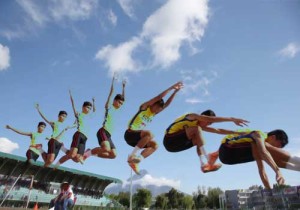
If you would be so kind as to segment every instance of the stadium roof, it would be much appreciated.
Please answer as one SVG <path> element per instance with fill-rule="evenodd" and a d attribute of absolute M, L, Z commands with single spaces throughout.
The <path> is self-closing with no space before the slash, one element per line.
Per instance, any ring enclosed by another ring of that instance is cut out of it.
<path fill-rule="evenodd" d="M 7 176 L 18 177 L 21 173 L 21 176 L 34 176 L 34 180 L 45 183 L 49 182 L 56 182 L 58 183 L 67 182 L 74 186 L 78 188 L 95 191 L 102 192 L 109 184 L 114 183 L 122 183 L 122 181 L 118 179 L 110 177 L 95 174 L 78 170 L 68 168 L 60 166 L 55 171 L 52 166 L 47 168 L 43 167 L 44 163 L 38 161 L 33 165 L 31 165 L 26 162 L 26 158 L 5 153 L 0 152 L 0 174 Z"/>

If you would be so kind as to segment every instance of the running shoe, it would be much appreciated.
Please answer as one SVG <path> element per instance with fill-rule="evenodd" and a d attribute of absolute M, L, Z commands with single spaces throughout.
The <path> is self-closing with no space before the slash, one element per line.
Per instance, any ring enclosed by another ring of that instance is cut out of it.
<path fill-rule="evenodd" d="M 137 175 L 140 175 L 139 171 L 139 167 L 138 163 L 130 162 L 128 163 L 129 165 L 132 169 Z"/>
<path fill-rule="evenodd" d="M 82 157 L 81 155 L 78 159 L 78 160 L 83 166 L 84 162 L 83 155 Z"/>
<path fill-rule="evenodd" d="M 207 164 L 202 165 L 201 168 L 202 172 L 204 173 L 216 171 L 220 168 L 221 168 L 222 164 L 217 164 L 211 165 L 207 163 Z"/>
<path fill-rule="evenodd" d="M 219 152 L 217 151 L 215 152 L 209 153 L 208 156 L 208 164 L 213 165 L 214 165 L 219 156 Z"/>

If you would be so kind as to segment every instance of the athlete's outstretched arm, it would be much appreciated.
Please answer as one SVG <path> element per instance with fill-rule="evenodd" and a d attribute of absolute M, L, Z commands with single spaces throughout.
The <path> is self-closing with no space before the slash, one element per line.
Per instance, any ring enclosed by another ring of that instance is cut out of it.
<path fill-rule="evenodd" d="M 170 90 L 171 91 L 173 89 L 177 90 L 175 89 L 179 87 L 177 86 L 181 84 L 182 86 L 182 82 L 178 82 L 176 83 L 161 93 L 155 97 L 146 102 L 141 105 L 141 108 L 144 109 L 150 106 L 156 102 L 160 100 L 168 94 Z"/>
<path fill-rule="evenodd" d="M 6 128 L 11 130 L 17 133 L 22 135 L 29 136 L 31 137 L 32 135 L 32 133 L 28 132 L 24 132 L 14 128 L 8 125 L 6 125 Z"/>
<path fill-rule="evenodd" d="M 265 188 L 267 189 L 271 189 L 271 188 L 268 177 L 265 170 L 263 163 L 263 161 L 261 157 L 255 144 L 256 143 L 251 143 L 252 150 L 252 154 L 254 158 L 256 161 L 260 177 L 262 181 Z"/>
<path fill-rule="evenodd" d="M 272 168 L 276 175 L 276 180 L 278 184 L 284 184 L 285 181 L 283 177 L 279 168 L 273 159 L 269 152 L 266 148 L 263 138 L 259 132 L 255 131 L 251 133 L 252 137 L 255 141 L 258 152 L 262 159 Z"/>
<path fill-rule="evenodd" d="M 232 134 L 236 134 L 241 135 L 246 133 L 244 132 L 242 132 L 230 130 L 218 128 L 207 127 L 203 127 L 202 130 L 208 132 L 219 134 L 225 135 Z"/>
<path fill-rule="evenodd" d="M 93 110 L 93 112 L 96 112 L 95 102 L 95 98 L 93 96 L 92 100 Z"/>
<path fill-rule="evenodd" d="M 122 95 L 124 99 L 125 102 L 125 92 L 126 80 L 123 80 L 122 83 Z"/>
<path fill-rule="evenodd" d="M 170 104 L 173 100 L 175 96 L 176 93 L 183 87 L 183 83 L 179 82 L 178 84 L 173 87 L 174 91 L 171 95 L 167 100 L 165 104 L 164 105 L 163 109 L 161 111 L 170 105 Z"/>
<path fill-rule="evenodd" d="M 48 120 L 45 116 L 41 111 L 38 102 L 35 106 L 37 110 L 40 115 L 52 128 L 53 130 L 54 126 L 54 123 Z"/>
<path fill-rule="evenodd" d="M 75 106 L 74 101 L 72 95 L 71 90 L 69 90 L 70 98 L 72 106 L 73 111 L 74 113 L 74 115 L 77 119 L 77 114 L 78 116 Z"/>
<path fill-rule="evenodd" d="M 249 124 L 249 121 L 242 119 L 230 117 L 219 117 L 209 116 L 194 114 L 189 114 L 188 117 L 188 119 L 201 121 L 213 123 L 224 122 L 232 122 L 239 126 L 247 125 L 248 122 Z"/>
<path fill-rule="evenodd" d="M 108 109 L 112 94 L 114 90 L 114 84 L 115 76 L 113 76 L 110 90 L 107 100 L 105 104 L 105 109 L 107 110 Z"/>

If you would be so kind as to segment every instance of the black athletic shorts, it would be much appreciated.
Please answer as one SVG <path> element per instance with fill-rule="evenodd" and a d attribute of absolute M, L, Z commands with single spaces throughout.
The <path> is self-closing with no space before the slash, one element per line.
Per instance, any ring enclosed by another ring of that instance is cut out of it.
<path fill-rule="evenodd" d="M 55 154 L 55 158 L 54 159 L 56 158 L 63 144 L 60 142 L 52 138 L 51 138 L 48 143 L 48 154 Z"/>
<path fill-rule="evenodd" d="M 100 148 L 103 141 L 108 141 L 110 145 L 111 149 L 115 149 L 116 148 L 113 142 L 112 142 L 110 133 L 102 127 L 102 128 L 99 129 L 97 133 L 97 135 L 98 141 Z"/>
<path fill-rule="evenodd" d="M 26 153 L 27 160 L 33 159 L 35 161 L 38 159 L 39 155 L 32 151 L 33 150 L 28 149 Z"/>
<path fill-rule="evenodd" d="M 134 131 L 136 130 L 127 129 L 124 135 L 124 138 L 128 145 L 133 146 L 131 147 L 135 147 L 141 139 L 141 134 L 142 130 L 138 130 Z M 147 148 L 148 147 L 147 145 L 143 148 Z"/>
<path fill-rule="evenodd" d="M 172 152 L 178 152 L 186 150 L 194 146 L 192 140 L 188 139 L 185 129 L 181 131 L 171 134 L 166 134 L 164 137 L 163 144 L 167 151 Z"/>
<path fill-rule="evenodd" d="M 230 144 L 226 142 L 227 143 L 222 143 L 219 149 L 219 158 L 222 163 L 230 165 L 244 163 L 254 161 L 253 155 L 252 154 L 252 150 L 251 143 L 247 142 L 235 144 Z"/>
<path fill-rule="evenodd" d="M 82 133 L 78 131 L 76 132 L 75 132 L 73 136 L 73 140 L 71 146 L 71 148 L 77 148 L 78 150 L 77 154 L 83 155 L 85 151 L 85 146 L 87 139 L 87 137 Z"/>

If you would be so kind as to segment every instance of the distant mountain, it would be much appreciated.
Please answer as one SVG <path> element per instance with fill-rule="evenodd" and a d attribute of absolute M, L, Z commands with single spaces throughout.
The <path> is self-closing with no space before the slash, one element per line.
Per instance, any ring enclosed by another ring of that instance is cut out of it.
<path fill-rule="evenodd" d="M 178 189 L 181 182 L 172 180 L 168 180 L 164 178 L 155 178 L 150 175 L 146 170 L 141 170 L 140 173 L 142 175 L 133 175 L 132 180 L 132 190 L 133 194 L 137 192 L 138 189 L 147 189 L 151 192 L 153 197 L 155 197 L 160 194 L 169 192 L 172 188 Z M 104 191 L 104 193 L 109 194 L 117 194 L 120 192 L 129 192 L 130 190 L 130 178 L 129 178 L 122 184 L 112 184 L 107 187 Z"/>

